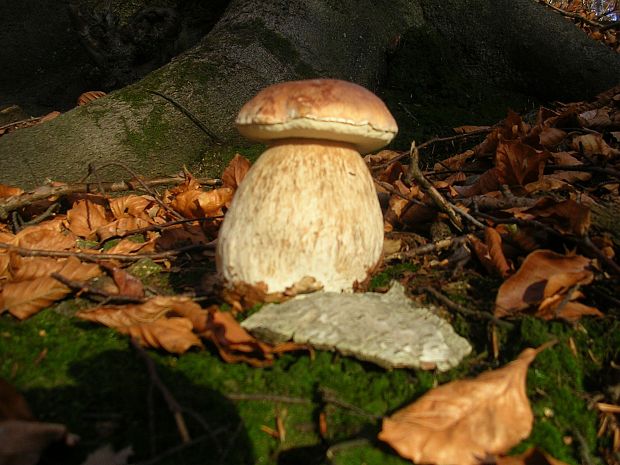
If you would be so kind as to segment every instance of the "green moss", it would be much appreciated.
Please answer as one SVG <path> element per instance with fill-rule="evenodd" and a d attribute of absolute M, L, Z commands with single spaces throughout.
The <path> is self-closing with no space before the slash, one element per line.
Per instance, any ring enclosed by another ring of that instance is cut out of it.
<path fill-rule="evenodd" d="M 402 276 L 404 272 L 416 272 L 419 268 L 418 264 L 406 263 L 401 264 L 397 264 L 389 267 L 373 277 L 370 283 L 369 290 L 373 291 L 379 289 L 383 289 L 387 288 L 392 280 L 397 280 Z"/>

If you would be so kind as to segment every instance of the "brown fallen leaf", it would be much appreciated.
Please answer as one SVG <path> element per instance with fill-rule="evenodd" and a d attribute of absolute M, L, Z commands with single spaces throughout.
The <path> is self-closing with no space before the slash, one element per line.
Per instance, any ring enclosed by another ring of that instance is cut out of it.
<path fill-rule="evenodd" d="M 71 292 L 69 288 L 50 276 L 42 276 L 34 279 L 15 282 L 10 282 L 5 285 L 0 298 L 0 306 L 8 309 L 11 314 L 20 319 L 28 318 L 55 301 L 63 298 Z M 95 264 L 89 264 L 81 263 L 76 257 L 70 257 L 65 260 L 58 260 L 64 265 L 57 272 L 66 278 L 72 280 L 78 279 L 87 280 L 100 274 L 102 270 Z"/>
<path fill-rule="evenodd" d="M 16 245 L 25 248 L 31 249 L 54 250 L 70 250 L 75 248 L 77 237 L 71 232 L 67 230 L 64 225 L 65 220 L 64 215 L 59 215 L 52 220 L 46 221 L 34 226 L 29 226 L 21 230 L 16 236 Z"/>
<path fill-rule="evenodd" d="M 538 220 L 548 224 L 563 233 L 571 233 L 579 236 L 583 236 L 587 233 L 591 223 L 591 212 L 588 206 L 570 199 L 559 202 L 550 198 L 543 198 L 533 206 L 515 214 L 515 217 L 525 220 Z"/>
<path fill-rule="evenodd" d="M 121 237 L 137 229 L 141 229 L 151 225 L 151 221 L 148 221 L 142 218 L 134 217 L 123 217 L 119 219 L 108 223 L 99 227 L 96 232 L 99 240 L 104 241 L 112 237 L 120 236 Z"/>
<path fill-rule="evenodd" d="M 106 95 L 106 93 L 102 91 L 88 91 L 83 93 L 79 96 L 77 100 L 77 104 L 78 106 L 82 106 L 87 104 Z"/>
<path fill-rule="evenodd" d="M 500 141 L 496 151 L 496 164 L 498 180 L 500 184 L 505 184 L 511 186 L 523 186 L 528 183 L 538 181 L 542 178 L 545 164 L 545 162 L 549 156 L 548 152 L 544 151 L 538 151 L 531 147 L 517 140 Z"/>
<path fill-rule="evenodd" d="M 191 190 L 178 194 L 170 204 L 172 208 L 187 218 L 202 218 L 212 216 L 217 216 L 223 213 L 221 209 L 227 205 L 232 199 L 234 191 L 231 187 L 223 187 L 214 190 L 204 191 L 199 189 Z"/>
<path fill-rule="evenodd" d="M 121 295 L 139 298 L 143 298 L 145 293 L 143 284 L 141 280 L 123 269 L 118 267 L 112 267 L 110 270 L 113 279 L 118 288 L 118 293 Z"/>
<path fill-rule="evenodd" d="M 228 187 L 236 190 L 248 171 L 251 165 L 249 160 L 238 153 L 237 152 L 224 170 L 221 177 L 222 181 L 224 187 Z"/>
<path fill-rule="evenodd" d="M 620 155 L 620 150 L 611 147 L 605 142 L 600 134 L 587 134 L 585 135 L 573 137 L 572 146 L 574 150 L 582 152 L 589 157 L 597 155 L 601 155 L 606 158 L 613 158 Z"/>
<path fill-rule="evenodd" d="M 5 198 L 13 196 L 22 194 L 24 192 L 21 188 L 17 187 L 0 184 L 0 198 Z"/>
<path fill-rule="evenodd" d="M 511 267 L 503 253 L 502 246 L 502 240 L 498 231 L 495 228 L 485 227 L 485 242 L 481 241 L 474 236 L 470 237 L 475 252 L 482 265 L 491 273 L 495 273 L 505 278 L 511 273 Z"/>
<path fill-rule="evenodd" d="M 185 316 L 188 308 L 193 309 L 200 309 L 200 306 L 194 302 L 189 297 L 177 296 L 156 296 L 141 304 L 129 305 L 116 305 L 100 306 L 93 310 L 81 310 L 76 313 L 76 317 L 86 320 L 100 323 L 109 327 L 116 328 L 153 322 L 159 319 L 168 313 L 173 312 L 181 316 Z"/>
<path fill-rule="evenodd" d="M 378 437 L 392 446 L 400 455 L 417 463 L 429 463 L 447 465 L 476 465 L 488 455 L 505 453 L 530 434 L 533 422 L 533 415 L 526 393 L 526 381 L 527 369 L 538 353 L 548 347 L 548 343 L 536 349 L 526 348 L 518 358 L 502 368 L 484 373 L 473 379 L 454 381 L 431 390 L 413 403 L 383 420 L 383 427 Z"/>
<path fill-rule="evenodd" d="M 589 284 L 593 279 L 594 275 L 588 268 L 590 264 L 590 260 L 582 256 L 566 256 L 547 250 L 536 250 L 527 256 L 518 271 L 501 285 L 496 296 L 495 316 L 500 317 L 513 316 L 529 309 L 534 310 L 536 315 L 546 319 L 555 318 L 562 318 L 574 320 L 583 315 L 602 315 L 597 309 L 576 303 L 569 305 L 575 299 L 581 296 L 573 292 L 575 286 Z M 549 308 L 555 309 L 550 313 Z"/>
<path fill-rule="evenodd" d="M 192 347 L 202 347 L 201 341 L 192 331 L 192 323 L 189 319 L 182 317 L 172 317 L 158 320 L 147 323 L 124 326 L 120 326 L 116 328 L 119 332 L 129 335 L 138 341 L 142 346 L 159 349 L 160 348 L 172 353 L 180 354 L 184 353 Z"/>
<path fill-rule="evenodd" d="M 495 463 L 497 465 L 568 465 L 564 462 L 556 459 L 545 452 L 533 447 L 520 454 L 514 456 L 498 457 Z"/>
<path fill-rule="evenodd" d="M 150 220 L 150 217 L 147 211 L 150 206 L 154 201 L 151 197 L 147 196 L 127 195 L 129 196 L 118 197 L 110 200 L 109 205 L 113 215 L 117 219 L 129 217 L 136 217 L 145 220 Z"/>
<path fill-rule="evenodd" d="M 93 238 L 96 230 L 100 227 L 109 223 L 105 205 L 88 200 L 79 200 L 73 204 L 72 208 L 67 213 L 67 221 L 68 229 L 72 231 L 75 235 L 86 238 Z"/>

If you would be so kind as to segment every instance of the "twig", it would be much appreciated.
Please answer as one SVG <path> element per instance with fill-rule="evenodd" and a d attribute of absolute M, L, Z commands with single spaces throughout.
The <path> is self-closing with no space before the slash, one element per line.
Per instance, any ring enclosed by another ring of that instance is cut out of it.
<path fill-rule="evenodd" d="M 96 167 L 96 170 L 94 164 L 89 164 L 89 172 L 95 173 L 97 169 L 102 169 L 111 166 L 116 166 L 121 168 L 128 172 L 138 184 L 142 186 L 145 191 L 147 191 L 160 206 L 174 217 L 178 219 L 186 219 L 181 215 L 163 202 L 158 194 L 149 187 L 140 177 L 135 171 L 125 164 L 117 161 L 111 161 Z M 103 189 L 101 182 L 98 181 L 98 185 Z"/>
<path fill-rule="evenodd" d="M 422 287 L 421 290 L 430 294 L 449 308 L 462 314 L 489 320 L 499 326 L 502 326 L 509 329 L 513 327 L 512 323 L 500 319 L 489 313 L 470 309 L 454 302 L 446 296 L 432 287 L 428 286 L 426 287 Z"/>
<path fill-rule="evenodd" d="M 115 294 L 99 289 L 94 288 L 88 285 L 83 282 L 71 280 L 56 272 L 52 272 L 50 277 L 52 277 L 73 290 L 81 293 L 85 293 L 103 297 L 109 302 L 121 304 L 142 303 L 147 299 L 125 295 Z"/>
<path fill-rule="evenodd" d="M 382 419 L 384 416 L 373 414 L 357 406 L 342 400 L 343 399 L 339 399 L 333 391 L 324 387 L 320 387 L 319 392 L 324 403 L 332 404 L 343 409 L 347 410 L 356 415 L 370 420 L 375 421 Z"/>
<path fill-rule="evenodd" d="M 0 243 L 0 249 L 8 250 L 22 256 L 36 257 L 36 256 L 60 258 L 75 257 L 87 261 L 96 262 L 101 260 L 137 261 L 145 258 L 149 258 L 153 260 L 163 259 L 177 256 L 188 252 L 209 250 L 213 248 L 213 244 L 192 244 L 175 249 L 157 253 L 149 253 L 132 255 L 128 254 L 94 253 L 90 253 L 67 251 L 58 251 L 23 248 L 4 243 Z"/>
<path fill-rule="evenodd" d="M 314 403 L 309 399 L 302 398 L 258 393 L 252 393 L 248 394 L 242 393 L 230 393 L 225 395 L 227 398 L 234 401 L 262 401 L 280 403 L 299 404 L 310 405 Z"/>
<path fill-rule="evenodd" d="M 330 461 L 334 459 L 337 453 L 341 452 L 343 450 L 355 447 L 366 445 L 371 443 L 370 439 L 364 438 L 359 438 L 345 441 L 335 444 L 328 448 L 326 452 L 326 456 Z"/>
<path fill-rule="evenodd" d="M 463 231 L 463 226 L 459 218 L 449 204 L 424 176 L 419 167 L 419 151 L 414 142 L 411 143 L 410 156 L 411 163 L 407 175 L 407 180 L 410 184 L 414 180 L 427 192 L 437 207 L 448 215 L 453 225 L 459 231 Z"/>
<path fill-rule="evenodd" d="M 388 183 L 373 179 L 374 183 L 386 190 L 390 193 L 397 196 L 402 198 L 410 202 L 420 205 L 425 205 L 424 202 L 417 199 L 408 197 L 397 190 L 391 185 Z"/>
<path fill-rule="evenodd" d="M 595 173 L 604 174 L 620 179 L 620 171 L 610 168 L 605 168 L 597 166 L 589 165 L 546 165 L 545 170 L 549 169 L 553 171 L 577 171 L 590 172 Z"/>
<path fill-rule="evenodd" d="M 166 450 L 157 456 L 147 460 L 134 463 L 133 465 L 153 465 L 181 451 L 203 442 L 211 437 L 207 434 L 206 434 L 192 440 L 173 447 Z"/>
<path fill-rule="evenodd" d="M 90 193 L 98 191 L 93 183 L 82 183 L 69 184 L 58 186 L 54 186 L 48 185 L 37 188 L 33 191 L 10 197 L 0 201 L 0 219 L 6 220 L 10 212 L 31 204 L 37 201 L 46 199 L 49 197 L 56 197 L 79 193 Z M 169 177 L 157 178 L 149 180 L 143 180 L 139 183 L 134 180 L 106 182 L 101 183 L 106 192 L 136 191 L 141 186 L 155 187 L 163 185 L 178 184 L 186 181 L 185 177 L 181 176 L 173 176 Z M 219 179 L 196 179 L 201 185 L 214 186 L 221 184 Z"/>
<path fill-rule="evenodd" d="M 185 107 L 170 97 L 164 94 L 154 90 L 149 89 L 147 92 L 158 96 L 164 99 L 174 105 L 178 109 L 186 116 L 200 129 L 206 134 L 215 142 L 222 142 L 220 138 L 208 128 L 194 115 Z"/>
<path fill-rule="evenodd" d="M 183 410 L 178 402 L 163 383 L 160 378 L 153 360 L 140 345 L 135 338 L 131 338 L 131 344 L 145 363 L 152 383 L 158 388 L 175 419 L 176 424 L 183 443 L 186 444 L 190 443 L 191 439 L 182 413 Z"/>
<path fill-rule="evenodd" d="M 550 8 L 564 16 L 574 19 L 576 19 L 589 25 L 598 28 L 602 27 L 603 25 L 595 21 L 590 20 L 577 13 L 568 12 L 552 5 L 545 0 L 537 0 L 542 4 Z"/>
<path fill-rule="evenodd" d="M 579 444 L 579 448 L 582 461 L 583 465 L 594 465 L 594 462 L 588 446 L 587 442 L 583 436 L 579 431 L 576 430 L 573 432 Z"/>
<path fill-rule="evenodd" d="M 22 229 L 25 227 L 35 225 L 41 222 L 54 215 L 56 211 L 60 206 L 59 202 L 54 202 L 41 214 L 27 222 L 20 225 Z"/>
<path fill-rule="evenodd" d="M 459 236 L 441 240 L 402 252 L 397 252 L 386 257 L 385 260 L 401 260 L 415 256 L 428 254 L 437 251 L 452 247 L 453 245 L 461 243 L 468 239 L 466 235 L 464 236 Z"/>

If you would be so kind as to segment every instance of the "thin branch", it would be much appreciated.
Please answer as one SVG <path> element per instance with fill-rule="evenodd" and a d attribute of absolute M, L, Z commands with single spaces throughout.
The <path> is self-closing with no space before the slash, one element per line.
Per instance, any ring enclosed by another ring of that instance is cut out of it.
<path fill-rule="evenodd" d="M 232 401 L 262 401 L 279 403 L 311 405 L 314 403 L 309 399 L 295 397 L 258 393 L 229 393 L 225 396 Z"/>
<path fill-rule="evenodd" d="M 459 244 L 467 240 L 467 236 L 465 235 L 441 240 L 405 251 L 392 254 L 386 257 L 385 260 L 402 260 L 416 256 L 429 254 L 441 250 L 449 248 L 456 244 Z"/>
<path fill-rule="evenodd" d="M 147 92 L 158 96 L 164 99 L 175 106 L 179 110 L 186 116 L 200 129 L 215 142 L 221 143 L 222 141 L 215 133 L 208 128 L 194 115 L 185 107 L 170 97 L 164 94 L 154 90 L 149 89 Z"/>
<path fill-rule="evenodd" d="M 146 258 L 156 260 L 174 257 L 189 252 L 212 250 L 214 244 L 192 244 L 175 249 L 157 253 L 139 254 L 134 255 L 126 254 L 96 253 L 90 253 L 67 251 L 56 251 L 24 248 L 5 243 L 0 243 L 0 248 L 12 252 L 16 253 L 21 256 L 38 257 L 36 256 L 60 258 L 75 257 L 85 261 L 96 262 L 102 260 L 137 261 Z"/>
<path fill-rule="evenodd" d="M 605 168 L 597 166 L 589 165 L 546 165 L 544 170 L 559 171 L 577 171 L 590 172 L 595 173 L 604 174 L 620 179 L 620 171 L 610 168 Z"/>
<path fill-rule="evenodd" d="M 337 397 L 335 393 L 331 390 L 320 386 L 319 391 L 322 401 L 327 404 L 331 404 L 348 411 L 360 417 L 368 419 L 374 421 L 381 420 L 384 416 L 373 414 L 353 404 L 347 402 Z"/>
<path fill-rule="evenodd" d="M 449 308 L 462 314 L 492 321 L 494 324 L 508 328 L 514 327 L 511 323 L 500 319 L 489 313 L 470 309 L 454 302 L 433 287 L 428 286 L 426 287 L 422 287 L 421 290 L 430 294 Z"/>
<path fill-rule="evenodd" d="M 44 200 L 50 197 L 56 197 L 65 196 L 78 193 L 92 193 L 97 192 L 97 185 L 92 183 L 82 183 L 68 184 L 57 186 L 46 185 L 37 188 L 33 191 L 10 197 L 0 200 L 0 219 L 6 220 L 11 212 L 40 200 Z M 105 182 L 101 183 L 106 192 L 138 191 L 140 186 L 155 187 L 164 185 L 179 184 L 187 180 L 182 176 L 174 176 L 170 177 L 156 178 L 139 182 L 135 180 Z M 221 184 L 221 180 L 217 179 L 206 178 L 195 180 L 199 183 L 208 186 L 216 186 Z"/>
<path fill-rule="evenodd" d="M 71 280 L 56 272 L 51 274 L 52 277 L 68 287 L 72 290 L 81 293 L 85 293 L 105 298 L 107 303 L 126 304 L 131 304 L 142 303 L 146 301 L 146 299 L 132 296 L 116 294 L 105 291 L 101 289 L 97 289 L 90 286 L 83 282 Z"/>
<path fill-rule="evenodd" d="M 537 0 L 542 4 L 550 8 L 564 16 L 574 19 L 576 19 L 591 26 L 598 28 L 602 27 L 603 25 L 595 21 L 590 20 L 577 13 L 568 12 L 552 5 L 545 0 Z"/>
<path fill-rule="evenodd" d="M 131 337 L 131 344 L 145 363 L 152 383 L 158 388 L 175 419 L 179 433 L 184 444 L 190 443 L 191 439 L 182 413 L 183 410 L 177 400 L 163 383 L 160 378 L 153 360 L 140 345 L 138 341 Z"/>

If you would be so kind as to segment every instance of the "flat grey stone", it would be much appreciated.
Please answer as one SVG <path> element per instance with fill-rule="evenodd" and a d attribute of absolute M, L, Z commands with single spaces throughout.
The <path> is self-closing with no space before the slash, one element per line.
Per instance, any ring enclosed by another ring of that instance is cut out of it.
<path fill-rule="evenodd" d="M 432 306 L 422 307 L 407 297 L 401 284 L 395 282 L 387 294 L 373 293 L 356 294 L 321 292 L 300 296 L 280 304 L 269 304 L 242 322 L 243 327 L 262 340 L 274 343 L 292 340 L 297 343 L 308 344 L 319 349 L 332 350 L 380 365 L 385 368 L 414 368 L 446 370 L 456 366 L 472 350 L 468 341 L 457 334 L 448 322 L 434 314 Z"/>

